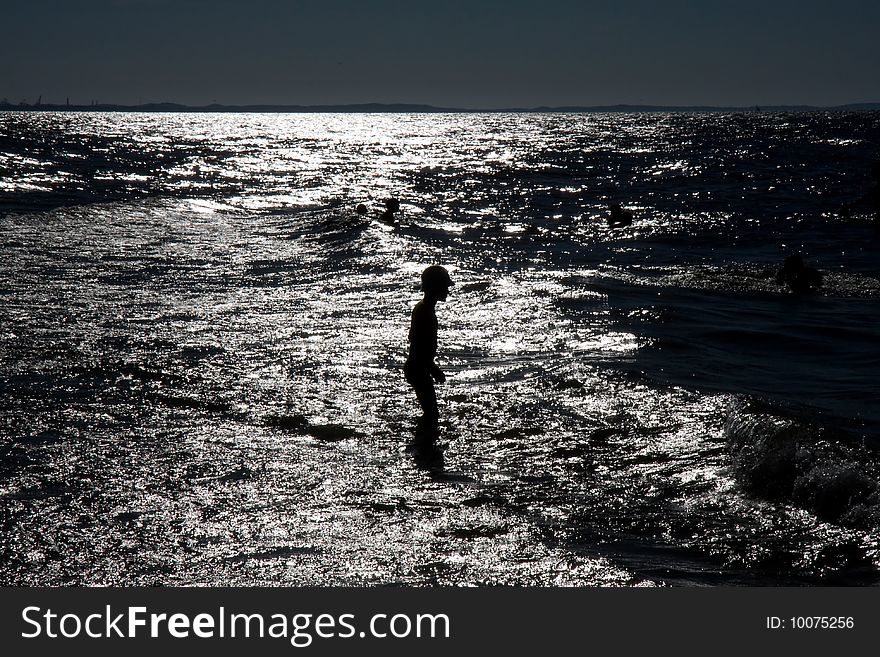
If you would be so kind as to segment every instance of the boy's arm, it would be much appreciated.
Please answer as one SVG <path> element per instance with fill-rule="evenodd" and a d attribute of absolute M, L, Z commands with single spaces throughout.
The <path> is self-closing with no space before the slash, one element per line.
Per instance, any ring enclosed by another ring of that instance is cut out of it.
<path fill-rule="evenodd" d="M 436 363 L 432 361 L 430 367 L 430 372 L 433 379 L 438 383 L 444 383 L 446 379 L 445 375 Z"/>

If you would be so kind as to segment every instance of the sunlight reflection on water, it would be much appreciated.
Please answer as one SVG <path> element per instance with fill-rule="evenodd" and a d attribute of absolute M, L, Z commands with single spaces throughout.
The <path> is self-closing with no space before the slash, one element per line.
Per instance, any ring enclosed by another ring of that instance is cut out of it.
<path fill-rule="evenodd" d="M 36 129 L 64 119 L 66 159 L 95 139 L 135 170 L 107 172 L 122 201 L 4 217 L 2 238 L 11 256 L 2 273 L 7 428 L 13 437 L 3 494 L 16 518 L 8 537 L 14 554 L 3 562 L 4 581 L 28 583 L 403 584 L 610 584 L 816 581 L 848 570 L 847 544 L 870 545 L 872 533 L 817 521 L 811 514 L 749 497 L 735 484 L 723 429 L 731 394 L 703 389 L 722 369 L 654 332 L 693 303 L 692 323 L 718 312 L 725 323 L 742 308 L 724 295 L 767 295 L 774 288 L 747 263 L 738 270 L 705 254 L 721 249 L 735 211 L 714 207 L 684 211 L 669 200 L 710 167 L 672 152 L 683 128 L 675 117 L 480 115 L 403 116 L 399 115 L 48 115 L 35 117 Z M 418 273 L 433 261 L 447 263 L 457 285 L 437 311 L 447 383 L 439 388 L 445 417 L 436 445 L 414 441 L 415 400 L 402 375 L 409 315 L 418 298 Z M 47 156 L 18 158 L 25 173 L 7 191 L 43 185 L 61 195 L 71 179 L 94 179 L 94 170 L 60 171 Z M 620 193 L 619 179 L 637 179 L 639 226 L 614 233 L 603 222 L 607 202 Z M 679 357 L 657 358 L 659 372 L 678 363 L 689 376 L 700 371 L 702 385 L 658 385 L 646 354 L 678 347 Z M 397 224 L 375 221 L 384 197 L 401 196 L 403 210 Z M 370 205 L 366 218 L 353 214 L 356 201 Z M 875 289 L 853 274 L 867 298 Z"/>

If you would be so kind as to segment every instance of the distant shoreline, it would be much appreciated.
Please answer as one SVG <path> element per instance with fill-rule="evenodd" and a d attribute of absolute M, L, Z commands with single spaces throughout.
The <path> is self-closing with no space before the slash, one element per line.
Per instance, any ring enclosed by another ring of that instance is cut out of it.
<path fill-rule="evenodd" d="M 192 106 L 173 103 L 154 103 L 135 105 L 97 104 L 84 105 L 54 104 L 0 104 L 0 112 L 148 112 L 211 113 L 471 113 L 626 113 L 653 112 L 742 112 L 746 113 L 773 112 L 850 111 L 880 111 L 880 103 L 858 103 L 835 106 L 785 105 L 737 107 L 733 106 L 664 106 L 642 105 L 571 106 L 551 107 L 476 109 L 450 108 L 416 104 L 383 104 L 379 103 L 334 105 L 218 105 Z"/>

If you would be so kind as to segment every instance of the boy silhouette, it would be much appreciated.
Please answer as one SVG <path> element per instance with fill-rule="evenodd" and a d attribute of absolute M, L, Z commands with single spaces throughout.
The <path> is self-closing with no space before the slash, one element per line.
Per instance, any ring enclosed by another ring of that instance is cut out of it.
<path fill-rule="evenodd" d="M 439 414 L 434 382 L 443 383 L 446 377 L 435 362 L 438 342 L 438 324 L 435 311 L 437 301 L 446 301 L 452 281 L 447 270 L 440 265 L 431 265 L 421 273 L 421 288 L 424 294 L 423 299 L 417 303 L 412 312 L 409 334 L 409 353 L 404 369 L 406 380 L 413 388 L 423 412 L 423 421 L 427 424 L 436 424 L 439 418 Z"/>

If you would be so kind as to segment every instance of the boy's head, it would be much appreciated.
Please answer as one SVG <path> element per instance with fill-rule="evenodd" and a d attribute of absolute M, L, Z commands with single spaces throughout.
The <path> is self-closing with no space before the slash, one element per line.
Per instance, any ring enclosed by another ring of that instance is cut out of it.
<path fill-rule="evenodd" d="M 421 275 L 421 289 L 427 295 L 445 301 L 449 291 L 449 287 L 454 284 L 447 270 L 443 267 L 439 265 L 433 265 L 426 268 Z"/>

